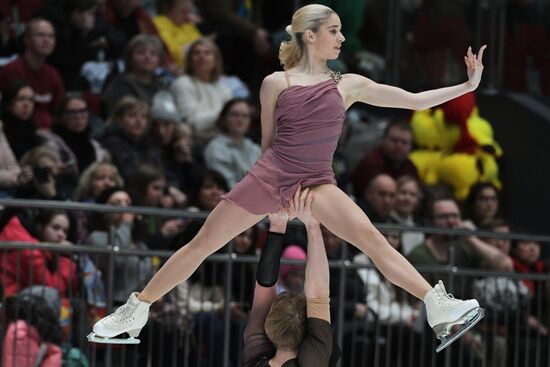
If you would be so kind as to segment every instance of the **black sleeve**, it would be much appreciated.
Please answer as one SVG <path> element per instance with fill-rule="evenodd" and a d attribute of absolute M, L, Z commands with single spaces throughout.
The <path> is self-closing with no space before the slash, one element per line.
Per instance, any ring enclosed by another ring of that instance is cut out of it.
<path fill-rule="evenodd" d="M 271 232 L 268 232 L 266 243 L 261 255 L 256 275 L 256 279 L 259 284 L 264 287 L 271 287 L 277 282 L 279 271 L 281 257 L 283 250 L 283 242 L 284 234 Z"/>
<path fill-rule="evenodd" d="M 331 360 L 331 356 L 333 349 L 333 338 L 330 324 L 325 320 L 314 318 L 307 318 L 307 325 L 306 334 L 299 351 L 298 357 L 299 365 L 302 367 L 313 367 L 328 366 Z"/>

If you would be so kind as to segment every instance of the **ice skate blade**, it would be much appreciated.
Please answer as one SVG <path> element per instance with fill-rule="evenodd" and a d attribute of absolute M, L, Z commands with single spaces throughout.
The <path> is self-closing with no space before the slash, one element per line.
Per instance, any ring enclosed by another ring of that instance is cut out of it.
<path fill-rule="evenodd" d="M 93 332 L 92 332 L 86 336 L 89 342 L 99 343 L 106 344 L 120 344 L 135 345 L 140 343 L 140 340 L 136 338 L 132 337 L 123 339 L 124 338 L 105 338 L 98 336 Z"/>
<path fill-rule="evenodd" d="M 469 330 L 479 322 L 483 318 L 485 314 L 485 310 L 479 307 L 470 311 L 458 320 L 454 325 L 461 325 L 462 327 L 460 331 L 451 336 L 445 335 L 437 338 L 441 340 L 440 345 L 436 348 L 436 352 L 438 353 L 445 349 Z M 473 317 L 469 318 L 467 317 L 472 313 L 476 313 Z"/>

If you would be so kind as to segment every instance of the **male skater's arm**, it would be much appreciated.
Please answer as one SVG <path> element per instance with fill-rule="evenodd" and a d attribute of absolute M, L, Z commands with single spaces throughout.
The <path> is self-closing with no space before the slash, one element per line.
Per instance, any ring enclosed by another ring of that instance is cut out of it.
<path fill-rule="evenodd" d="M 253 363 L 260 357 L 267 353 L 275 349 L 265 334 L 264 327 L 265 320 L 270 310 L 272 303 L 276 296 L 276 291 L 275 286 L 279 270 L 279 266 L 283 243 L 283 237 L 289 216 L 287 210 L 282 211 L 269 215 L 270 225 L 265 247 L 261 256 L 257 272 L 257 282 L 255 288 L 253 302 L 246 328 L 244 331 L 244 358 L 243 365 L 247 366 Z"/>
<path fill-rule="evenodd" d="M 313 317 L 325 320 L 330 323 L 330 309 L 328 301 L 330 296 L 330 282 L 328 262 L 322 236 L 319 222 L 313 216 L 311 212 L 311 203 L 314 198 L 314 193 L 307 188 L 295 195 L 293 204 L 296 215 L 304 224 L 306 228 L 308 241 L 307 248 L 307 261 L 305 271 L 304 293 L 308 302 L 308 317 Z M 316 304 L 326 304 L 322 307 L 316 307 L 310 309 L 310 300 Z"/>
<path fill-rule="evenodd" d="M 308 241 L 307 250 L 307 260 L 305 274 L 304 292 L 306 297 L 307 307 L 307 323 L 306 334 L 298 355 L 299 365 L 305 367 L 328 366 L 333 350 L 333 338 L 330 323 L 330 282 L 328 262 L 319 223 L 313 216 L 311 212 L 311 203 L 314 198 L 313 192 L 306 188 L 294 196 L 293 207 L 297 217 L 303 222 L 306 228 Z"/>

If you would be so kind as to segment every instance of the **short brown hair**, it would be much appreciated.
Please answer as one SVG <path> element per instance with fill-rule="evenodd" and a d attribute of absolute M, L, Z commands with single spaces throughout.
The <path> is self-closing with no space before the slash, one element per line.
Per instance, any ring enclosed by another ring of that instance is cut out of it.
<path fill-rule="evenodd" d="M 159 64 L 162 64 L 164 55 L 164 48 L 162 41 L 158 37 L 154 35 L 144 34 L 138 34 L 132 38 L 126 47 L 123 57 L 124 63 L 125 72 L 131 72 L 133 69 L 133 55 L 135 51 L 139 48 L 147 45 L 151 45 L 156 51 L 159 58 Z"/>
<path fill-rule="evenodd" d="M 383 136 L 384 138 L 388 136 L 390 131 L 394 129 L 397 129 L 410 132 L 412 135 L 412 129 L 411 125 L 408 121 L 402 120 L 394 120 L 390 121 L 386 128 L 384 130 Z"/>
<path fill-rule="evenodd" d="M 125 114 L 129 111 L 133 109 L 144 109 L 145 113 L 148 118 L 148 124 L 149 122 L 149 106 L 146 102 L 139 99 L 130 95 L 128 95 L 121 98 L 116 104 L 107 121 L 107 124 L 118 125 L 122 120 Z"/>
<path fill-rule="evenodd" d="M 275 298 L 265 322 L 264 326 L 266 335 L 276 348 L 288 350 L 297 350 L 301 344 L 305 335 L 306 325 L 306 300 L 304 294 L 296 295 L 291 295 L 288 291 L 280 294 Z"/>
<path fill-rule="evenodd" d="M 20 166 L 32 166 L 36 164 L 40 158 L 46 158 L 55 164 L 59 164 L 59 159 L 55 152 L 46 145 L 40 145 L 26 152 L 21 158 L 19 162 Z"/>

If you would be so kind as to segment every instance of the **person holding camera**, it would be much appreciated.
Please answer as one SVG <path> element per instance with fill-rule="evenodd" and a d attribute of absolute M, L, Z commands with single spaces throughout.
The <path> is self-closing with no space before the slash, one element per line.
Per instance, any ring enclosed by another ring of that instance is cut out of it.
<path fill-rule="evenodd" d="M 21 172 L 18 178 L 18 185 L 13 195 L 14 198 L 23 199 L 54 200 L 62 200 L 65 198 L 59 193 L 57 180 L 58 168 L 58 161 L 54 153 L 44 146 L 39 146 L 24 154 L 19 163 L 21 168 Z M 10 207 L 5 209 L 0 217 L 0 232 L 12 218 L 16 215 L 25 228 L 33 235 L 35 219 L 37 214 L 37 209 L 29 208 L 20 208 Z"/>

